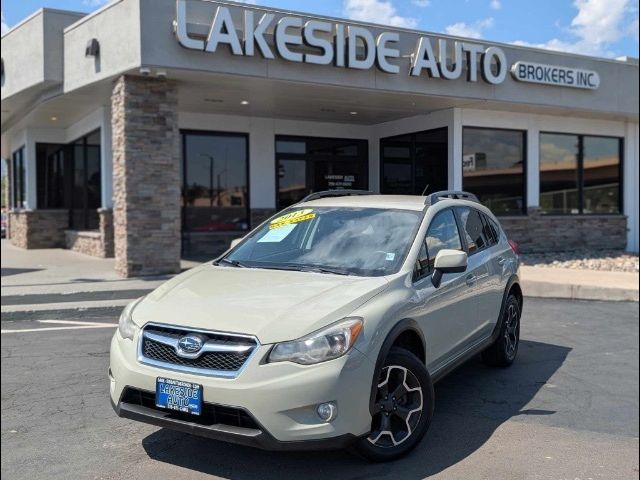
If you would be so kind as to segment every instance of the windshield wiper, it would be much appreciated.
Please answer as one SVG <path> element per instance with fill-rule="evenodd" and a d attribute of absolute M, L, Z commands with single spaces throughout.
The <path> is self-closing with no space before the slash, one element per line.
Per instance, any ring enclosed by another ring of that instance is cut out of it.
<path fill-rule="evenodd" d="M 347 276 L 352 274 L 348 271 L 343 269 L 332 268 L 328 267 L 301 267 L 300 271 L 319 273 L 326 273 L 340 275 L 345 275 Z"/>
<path fill-rule="evenodd" d="M 232 260 L 225 258 L 223 258 L 214 263 L 214 265 L 219 265 L 224 262 L 226 264 L 232 265 L 232 266 L 240 268 L 247 268 L 247 266 L 240 262 L 236 260 Z"/>
<path fill-rule="evenodd" d="M 349 271 L 341 269 L 336 269 L 328 267 L 305 266 L 303 265 L 287 265 L 284 264 L 280 265 L 261 265 L 254 267 L 256 268 L 269 269 L 291 271 L 309 272 L 316 273 L 327 273 L 341 275 L 352 275 Z"/>

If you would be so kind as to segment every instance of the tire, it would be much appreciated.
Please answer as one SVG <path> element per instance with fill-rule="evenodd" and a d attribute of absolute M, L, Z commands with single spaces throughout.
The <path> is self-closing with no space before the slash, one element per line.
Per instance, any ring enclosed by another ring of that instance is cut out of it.
<path fill-rule="evenodd" d="M 482 353 L 482 359 L 488 365 L 496 367 L 508 367 L 513 363 L 517 355 L 520 337 L 520 318 L 521 316 L 520 305 L 516 297 L 511 293 L 507 299 L 502 316 L 501 326 L 499 335 L 495 342 Z"/>
<path fill-rule="evenodd" d="M 378 462 L 392 461 L 405 455 L 417 445 L 427 432 L 433 415 L 434 403 L 434 394 L 432 381 L 426 367 L 415 355 L 404 349 L 392 348 L 385 360 L 379 377 L 374 408 L 381 410 L 373 415 L 371 433 L 365 438 L 360 439 L 354 446 L 356 453 L 371 461 Z M 396 396 L 392 396 L 392 392 L 396 392 Z"/>

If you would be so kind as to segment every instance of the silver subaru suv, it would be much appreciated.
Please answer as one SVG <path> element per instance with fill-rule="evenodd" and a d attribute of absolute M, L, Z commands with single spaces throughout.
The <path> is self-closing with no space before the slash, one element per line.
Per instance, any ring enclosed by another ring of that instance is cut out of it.
<path fill-rule="evenodd" d="M 264 222 L 219 258 L 185 272 L 125 308 L 111 345 L 109 377 L 112 406 L 119 416 L 220 440 L 275 450 L 296 449 L 350 448 L 375 462 L 396 459 L 413 449 L 429 429 L 435 402 L 433 384 L 478 352 L 487 364 L 500 367 L 510 366 L 517 355 L 523 297 L 518 276 L 519 262 L 514 243 L 509 241 L 493 214 L 468 193 L 448 191 L 425 196 L 388 196 L 356 191 L 318 192 Z"/>

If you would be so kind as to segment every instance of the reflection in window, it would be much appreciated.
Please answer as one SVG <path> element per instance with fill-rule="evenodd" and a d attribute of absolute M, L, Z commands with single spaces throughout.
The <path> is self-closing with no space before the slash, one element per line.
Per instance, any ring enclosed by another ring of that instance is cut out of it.
<path fill-rule="evenodd" d="M 583 140 L 583 182 L 584 186 L 583 213 L 620 213 L 620 162 L 621 140 L 617 138 L 595 137 L 585 136 Z"/>
<path fill-rule="evenodd" d="M 578 190 L 578 169 L 579 139 L 577 135 L 542 133 L 540 137 L 540 207 L 542 212 L 554 214 L 579 213 Z"/>
<path fill-rule="evenodd" d="M 516 130 L 492 129 L 465 127 L 463 131 L 463 180 L 464 190 L 474 193 L 484 205 L 488 207 L 497 215 L 521 214 L 525 212 L 525 184 L 524 173 L 525 151 L 525 132 Z"/>
<path fill-rule="evenodd" d="M 441 250 L 446 249 L 462 250 L 458 229 L 452 210 L 447 210 L 438 213 L 432 221 L 428 229 L 426 237 L 426 242 L 428 251 L 429 263 L 429 272 L 433 270 L 436 256 Z"/>
<path fill-rule="evenodd" d="M 549 133 L 541 133 L 540 138 L 540 205 L 543 213 L 555 214 L 604 213 L 620 213 L 620 173 L 622 140 L 618 138 Z"/>
<path fill-rule="evenodd" d="M 477 210 L 466 207 L 458 208 L 460 216 L 464 238 L 467 244 L 467 248 L 470 256 L 477 251 L 481 250 L 488 245 L 484 232 L 484 226 L 480 214 Z"/>
<path fill-rule="evenodd" d="M 248 162 L 247 137 L 241 134 L 211 133 L 183 132 L 183 149 L 184 155 L 182 168 L 183 182 L 182 196 L 183 216 L 183 226 L 185 230 L 195 232 L 211 232 L 245 230 L 249 229 L 248 210 L 247 166 Z"/>
<path fill-rule="evenodd" d="M 256 230 L 239 246 L 229 254 L 228 259 L 240 261 L 241 263 L 262 268 L 280 268 L 284 267 L 303 268 L 331 268 L 356 275 L 369 276 L 387 275 L 396 272 L 402 264 L 422 218 L 420 212 L 403 210 L 363 208 L 321 207 L 298 209 L 294 207 L 279 214 L 279 219 L 288 216 L 289 222 L 267 224 Z"/>

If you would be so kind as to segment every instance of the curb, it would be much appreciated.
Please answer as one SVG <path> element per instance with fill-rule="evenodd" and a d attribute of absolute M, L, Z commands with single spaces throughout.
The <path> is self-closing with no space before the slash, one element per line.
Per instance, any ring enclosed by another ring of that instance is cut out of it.
<path fill-rule="evenodd" d="M 589 285 L 556 283 L 522 280 L 522 286 L 525 297 L 550 298 L 560 299 L 583 300 L 618 301 L 624 301 L 639 302 L 639 291 L 636 289 L 627 289 L 615 287 L 595 286 Z"/>

